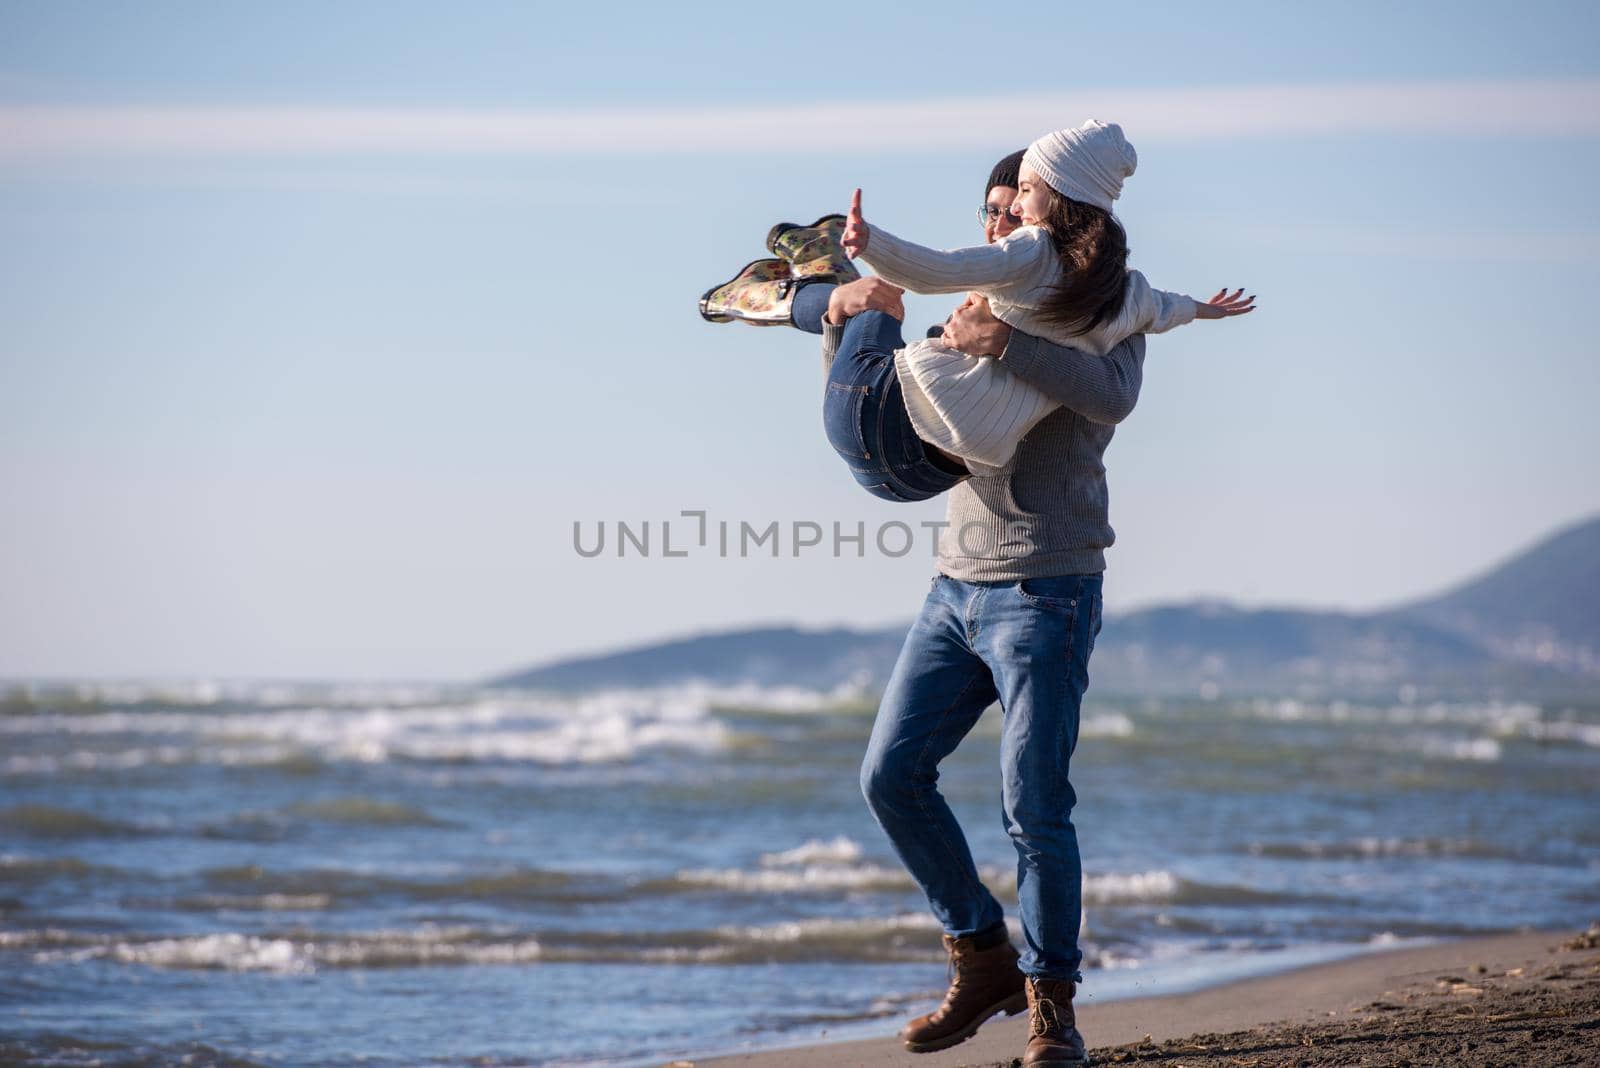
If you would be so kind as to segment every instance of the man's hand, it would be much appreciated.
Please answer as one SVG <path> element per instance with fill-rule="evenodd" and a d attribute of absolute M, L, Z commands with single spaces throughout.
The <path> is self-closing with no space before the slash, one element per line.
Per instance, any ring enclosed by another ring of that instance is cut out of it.
<path fill-rule="evenodd" d="M 861 209 L 861 191 L 858 187 L 853 194 L 845 228 L 841 236 L 841 244 L 850 258 L 854 258 L 867 248 L 870 235 L 870 229 L 864 219 Z"/>
<path fill-rule="evenodd" d="M 904 321 L 903 289 L 875 276 L 867 276 L 836 287 L 830 295 L 826 319 L 830 324 L 841 325 L 851 317 L 868 310 L 881 311 L 900 321 Z"/>
<path fill-rule="evenodd" d="M 1240 299 L 1243 292 L 1241 287 L 1230 296 L 1225 288 L 1205 303 L 1197 302 L 1196 319 L 1218 319 L 1245 314 L 1254 310 L 1254 294 Z"/>
<path fill-rule="evenodd" d="M 945 325 L 941 339 L 942 344 L 970 356 L 985 357 L 996 357 L 1003 353 L 1012 329 L 993 315 L 987 299 L 977 294 L 969 294 L 966 302 L 955 311 Z"/>

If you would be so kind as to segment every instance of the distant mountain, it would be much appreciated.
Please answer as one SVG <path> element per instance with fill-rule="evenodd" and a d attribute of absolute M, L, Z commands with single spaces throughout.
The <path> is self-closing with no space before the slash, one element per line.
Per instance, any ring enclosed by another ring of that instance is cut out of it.
<path fill-rule="evenodd" d="M 1161 606 L 1107 618 L 1091 664 L 1092 682 L 1099 693 L 1185 694 L 1199 692 L 1347 695 L 1390 694 L 1407 685 L 1422 693 L 1600 695 L 1600 518 L 1564 530 L 1446 594 L 1380 612 L 1344 613 L 1278 609 L 1254 610 L 1213 602 Z M 824 690 L 850 684 L 880 690 L 904 640 L 906 624 L 880 629 L 739 628 L 556 662 L 493 679 L 488 685 L 557 690 L 650 686 L 695 680 L 721 684 L 793 685 Z"/>
<path fill-rule="evenodd" d="M 881 631 L 860 631 L 844 628 L 813 630 L 784 626 L 740 629 L 704 634 L 602 654 L 565 660 L 491 680 L 493 686 L 562 690 L 584 690 L 604 686 L 641 687 L 696 679 L 721 684 L 752 683 L 765 686 L 798 685 L 827 688 L 855 681 L 871 686 L 881 681 L 885 661 L 892 664 L 906 633 L 903 626 Z"/>
<path fill-rule="evenodd" d="M 1426 622 L 1490 648 L 1498 657 L 1600 675 L 1600 517 L 1557 532 L 1526 551 L 1446 593 L 1395 610 L 1395 616 Z"/>

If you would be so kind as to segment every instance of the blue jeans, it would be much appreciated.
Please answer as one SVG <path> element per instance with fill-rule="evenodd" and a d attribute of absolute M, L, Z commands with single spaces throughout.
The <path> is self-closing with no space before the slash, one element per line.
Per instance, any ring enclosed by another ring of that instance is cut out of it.
<path fill-rule="evenodd" d="M 870 808 L 948 935 L 961 938 L 1003 924 L 1003 909 L 980 880 L 963 833 L 937 786 L 939 762 L 954 749 L 996 699 L 1003 711 L 1001 752 L 1002 822 L 1017 853 L 1017 885 L 1024 942 L 1019 966 L 1026 975 L 1080 982 L 1081 861 L 1072 812 L 1077 799 L 1069 778 L 1070 760 L 1078 739 L 1080 703 L 1088 684 L 1087 665 L 1101 624 L 1102 576 L 1072 575 L 1008 582 L 966 582 L 938 574 L 908 635 L 884 693 L 861 770 L 861 787 Z"/>
<path fill-rule="evenodd" d="M 965 467 L 941 456 L 917 435 L 907 415 L 893 353 L 904 346 L 900 322 L 879 311 L 867 311 L 848 320 L 826 384 L 822 417 L 828 441 L 846 463 L 857 482 L 875 496 L 897 502 L 921 501 L 937 496 L 969 476 Z M 820 334 L 832 283 L 814 283 L 801 286 L 795 295 L 790 317 L 799 329 Z"/>

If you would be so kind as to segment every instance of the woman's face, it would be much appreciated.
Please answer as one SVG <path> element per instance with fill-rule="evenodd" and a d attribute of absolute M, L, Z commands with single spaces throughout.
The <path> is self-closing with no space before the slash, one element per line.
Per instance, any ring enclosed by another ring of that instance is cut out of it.
<path fill-rule="evenodd" d="M 997 213 L 991 213 L 984 225 L 985 243 L 991 243 L 1006 236 L 1018 227 L 1019 222 L 1015 216 L 1010 213 L 1011 206 L 1017 195 L 1017 190 L 1008 186 L 996 186 L 989 191 L 985 205 L 991 209 L 998 209 Z"/>
<path fill-rule="evenodd" d="M 1020 169 L 1018 193 L 1012 205 L 1012 210 L 1021 220 L 1023 225 L 1037 225 L 1046 215 L 1051 202 L 1052 192 L 1048 185 L 1035 173 L 1025 166 Z"/>

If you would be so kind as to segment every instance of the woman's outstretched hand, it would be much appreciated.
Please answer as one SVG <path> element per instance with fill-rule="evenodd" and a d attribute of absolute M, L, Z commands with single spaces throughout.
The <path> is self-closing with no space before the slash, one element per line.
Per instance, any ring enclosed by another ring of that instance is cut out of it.
<path fill-rule="evenodd" d="M 861 208 L 861 191 L 858 187 L 853 194 L 845 228 L 841 238 L 841 244 L 850 258 L 854 258 L 867 248 L 870 234 L 870 230 L 862 215 Z"/>
<path fill-rule="evenodd" d="M 1197 302 L 1196 319 L 1220 319 L 1244 314 L 1254 310 L 1255 295 L 1241 298 L 1243 292 L 1242 288 L 1235 291 L 1231 296 L 1225 287 L 1205 303 Z"/>

